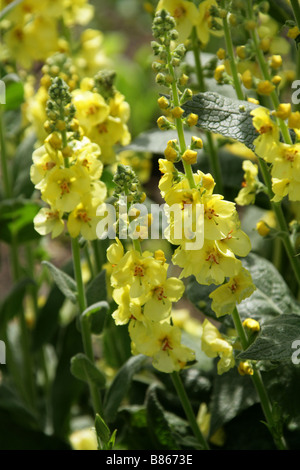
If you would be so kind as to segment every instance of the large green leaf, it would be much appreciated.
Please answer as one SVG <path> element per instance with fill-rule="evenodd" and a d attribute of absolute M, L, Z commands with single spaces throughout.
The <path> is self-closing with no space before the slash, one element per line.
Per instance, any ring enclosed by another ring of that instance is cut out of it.
<path fill-rule="evenodd" d="M 119 407 L 123 400 L 126 396 L 128 392 L 134 375 L 141 370 L 147 360 L 146 356 L 140 355 L 128 358 L 128 360 L 118 372 L 106 393 L 104 401 L 104 408 L 105 418 L 106 422 L 112 422 L 115 418 Z"/>
<path fill-rule="evenodd" d="M 279 361 L 292 361 L 293 357 L 297 355 L 297 349 L 300 350 L 300 315 L 286 314 L 284 315 L 280 315 L 269 321 L 264 323 L 257 337 L 247 350 L 239 354 L 239 358 L 243 360 L 245 359 Z M 293 343 L 299 340 L 299 343 Z"/>
<path fill-rule="evenodd" d="M 258 402 L 258 398 L 252 382 L 250 376 L 243 377 L 239 375 L 236 369 L 232 369 L 225 374 L 221 375 L 217 375 L 214 382 L 212 398 L 209 406 L 211 414 L 211 426 L 210 433 L 213 434 L 226 423 L 232 420 L 244 410 Z"/>
<path fill-rule="evenodd" d="M 14 74 L 9 74 L 2 78 L 5 85 L 5 93 L 6 103 L 3 105 L 5 110 L 13 110 L 19 107 L 23 103 L 24 99 L 24 86 L 18 75 Z"/>
<path fill-rule="evenodd" d="M 29 279 L 24 279 L 14 285 L 9 293 L 3 301 L 0 307 L 0 332 L 4 328 L 8 321 L 9 321 L 19 314 L 22 308 L 24 308 L 23 303 L 24 297 L 26 293 L 28 286 L 34 284 L 33 280 Z"/>
<path fill-rule="evenodd" d="M 162 406 L 159 402 L 156 391 L 157 391 L 157 384 L 152 384 L 149 388 L 147 392 L 146 400 L 147 418 L 148 428 L 153 439 L 156 443 L 156 449 L 173 450 L 179 450 L 180 448 L 176 442 L 172 434 L 171 429 L 164 410 Z"/>
<path fill-rule="evenodd" d="M 250 271 L 253 281 L 256 286 L 256 290 L 249 298 L 242 301 L 238 308 L 240 314 L 243 319 L 249 317 L 253 318 L 263 323 L 273 318 L 278 315 L 285 314 L 300 314 L 300 304 L 294 298 L 288 286 L 278 271 L 272 263 L 264 258 L 254 254 L 250 254 L 242 261 L 245 268 Z"/>
<path fill-rule="evenodd" d="M 12 175 L 13 183 L 13 192 L 14 196 L 21 196 L 30 198 L 34 190 L 34 186 L 30 178 L 30 167 L 32 163 L 32 154 L 34 150 L 34 145 L 36 141 L 36 137 L 35 133 L 30 133 L 27 137 L 22 140 L 16 151 L 13 161 Z"/>
<path fill-rule="evenodd" d="M 197 126 L 201 129 L 233 139 L 243 143 L 252 150 L 254 150 L 253 142 L 257 136 L 257 132 L 252 123 L 252 117 L 249 113 L 258 106 L 247 101 L 241 101 L 229 98 L 214 92 L 207 92 L 194 95 L 192 99 L 187 102 L 182 106 L 185 111 L 185 115 L 192 113 L 197 114 L 199 118 Z"/>
<path fill-rule="evenodd" d="M 79 353 L 71 359 L 71 371 L 72 375 L 78 379 L 87 383 L 90 382 L 96 384 L 100 388 L 105 388 L 106 379 L 105 375 L 99 370 L 85 354 Z"/>

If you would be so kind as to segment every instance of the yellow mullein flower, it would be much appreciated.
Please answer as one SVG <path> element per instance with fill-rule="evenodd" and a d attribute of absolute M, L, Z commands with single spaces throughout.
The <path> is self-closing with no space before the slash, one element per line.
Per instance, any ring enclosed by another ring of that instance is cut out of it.
<path fill-rule="evenodd" d="M 241 267 L 241 261 L 236 258 L 230 249 L 220 250 L 217 245 L 217 242 L 205 240 L 203 248 L 200 250 L 185 250 L 180 247 L 176 249 L 172 259 L 173 263 L 184 269 L 181 273 L 180 278 L 194 275 L 198 283 L 206 285 L 214 284 L 218 285 L 224 282 L 225 277 L 233 277 L 238 273 Z"/>
<path fill-rule="evenodd" d="M 179 34 L 178 41 L 179 43 L 183 43 L 190 35 L 192 30 L 192 27 L 197 25 L 200 20 L 199 12 L 196 7 L 192 2 L 184 0 L 160 0 L 157 6 L 156 10 L 158 11 L 163 9 L 167 10 L 170 14 L 176 21 L 176 28 Z"/>
<path fill-rule="evenodd" d="M 247 361 L 243 361 L 245 362 L 240 362 L 238 367 L 238 371 L 241 376 L 249 375 L 253 375 L 254 373 L 252 365 Z"/>
<path fill-rule="evenodd" d="M 90 128 L 98 124 L 103 122 L 108 117 L 110 109 L 104 99 L 100 94 L 90 91 L 74 90 L 72 93 L 73 98 L 73 102 L 76 108 L 76 116 L 80 124 L 83 128 L 85 132 L 89 132 Z"/>
<path fill-rule="evenodd" d="M 201 347 L 207 356 L 212 358 L 219 357 L 221 358 L 218 362 L 217 367 L 218 374 L 221 375 L 231 369 L 235 364 L 233 353 L 233 347 L 227 342 L 219 331 L 212 323 L 205 319 L 203 325 L 203 329 L 201 341 Z"/>
<path fill-rule="evenodd" d="M 273 158 L 272 177 L 280 179 L 300 179 L 296 177 L 298 176 L 300 169 L 300 144 L 291 145 L 280 143 L 273 150 Z"/>
<path fill-rule="evenodd" d="M 145 316 L 149 320 L 156 321 L 160 321 L 165 319 L 169 317 L 171 310 L 172 306 L 172 302 L 177 302 L 181 298 L 183 294 L 185 289 L 184 285 L 182 281 L 174 277 L 167 278 L 167 273 L 168 272 L 164 271 L 164 276 L 165 278 L 162 283 L 151 288 L 147 296 L 143 311 Z"/>
<path fill-rule="evenodd" d="M 120 262 L 124 255 L 124 249 L 122 244 L 118 238 L 117 238 L 115 243 L 111 244 L 107 250 L 107 258 L 108 260 L 113 266 L 118 264 Z"/>
<path fill-rule="evenodd" d="M 124 325 L 128 323 L 132 319 L 142 321 L 144 317 L 142 313 L 141 303 L 139 299 L 135 299 L 131 298 L 130 293 L 130 285 L 125 286 L 120 288 L 114 289 L 112 296 L 118 307 L 113 313 L 112 316 L 117 326 L 118 325 Z"/>
<path fill-rule="evenodd" d="M 46 176 L 53 168 L 58 168 L 63 165 L 63 159 L 61 153 L 52 148 L 50 145 L 45 144 L 34 151 L 32 157 L 33 161 L 33 165 L 31 165 L 30 172 L 31 181 L 32 181 L 34 185 L 39 185 Z"/>
<path fill-rule="evenodd" d="M 169 161 L 164 159 L 158 159 L 159 169 L 162 174 L 158 186 L 163 197 L 164 197 L 167 192 L 171 189 L 174 182 L 174 176 L 175 176 L 177 172 L 172 162 Z"/>
<path fill-rule="evenodd" d="M 78 167 L 83 168 L 91 180 L 99 180 L 102 174 L 103 168 L 103 164 L 99 158 L 101 154 L 101 151 L 98 145 L 91 142 L 88 138 L 84 136 L 81 141 L 74 141 L 71 143 L 72 153 L 72 159 L 76 161 L 74 167 Z"/>
<path fill-rule="evenodd" d="M 284 179 L 272 178 L 272 189 L 274 193 L 274 197 L 273 197 L 272 201 L 277 202 L 279 202 L 288 194 L 289 190 L 290 183 L 291 183 L 289 179 Z"/>
<path fill-rule="evenodd" d="M 235 229 L 229 232 L 225 238 L 221 240 L 216 240 L 215 243 L 219 251 L 225 253 L 229 250 L 237 256 L 244 257 L 248 255 L 251 250 L 251 243 L 249 238 L 247 234 L 240 229 L 238 224 Z"/>
<path fill-rule="evenodd" d="M 49 173 L 45 179 L 41 181 L 37 188 L 41 190 L 42 199 L 50 205 L 55 207 L 60 210 L 67 212 L 72 211 L 81 201 L 81 196 L 90 190 L 90 180 L 84 172 L 80 168 L 76 168 L 67 168 L 63 169 L 57 168 L 53 168 Z"/>
<path fill-rule="evenodd" d="M 253 332 L 257 333 L 256 332 L 260 331 L 260 326 L 259 322 L 251 318 L 248 318 L 243 321 L 243 326 L 249 330 L 249 331 Z"/>
<path fill-rule="evenodd" d="M 208 195 L 207 197 L 205 193 L 201 201 L 204 205 L 204 220 L 205 238 L 209 240 L 220 240 L 226 238 L 228 233 L 233 229 L 235 225 L 236 211 L 235 204 L 231 202 L 224 200 L 224 197 L 221 195 Z"/>
<path fill-rule="evenodd" d="M 130 284 L 131 288 L 130 293 L 131 297 L 137 298 L 148 293 L 153 286 L 161 284 L 165 278 L 165 273 L 163 272 L 167 269 L 167 265 L 162 265 L 162 263 L 154 259 L 151 254 L 146 252 L 142 255 L 134 249 L 126 253 L 119 261 L 113 269 L 111 281 L 113 287 L 121 287 L 125 284 Z"/>
<path fill-rule="evenodd" d="M 256 288 L 253 283 L 251 275 L 247 269 L 242 268 L 240 272 L 226 283 L 214 290 L 209 296 L 212 300 L 211 307 L 218 317 L 228 314 L 230 315 L 233 311 L 237 303 L 239 304 L 243 300 L 248 297 L 254 292 Z"/>
<path fill-rule="evenodd" d="M 244 172 L 244 180 L 242 184 L 242 188 L 239 193 L 235 200 L 236 203 L 241 206 L 249 205 L 255 203 L 256 193 L 259 181 L 258 178 L 258 166 L 255 164 L 248 160 L 244 160 L 242 165 Z"/>
<path fill-rule="evenodd" d="M 300 129 L 300 112 L 298 111 L 297 111 L 290 114 L 288 124 L 290 128 L 299 129 Z"/>
<path fill-rule="evenodd" d="M 81 196 L 81 201 L 72 211 L 69 215 L 67 223 L 67 227 L 71 237 L 76 238 L 80 233 L 84 239 L 89 240 L 94 240 L 97 238 L 96 229 L 97 225 L 100 221 L 100 217 L 96 214 L 99 206 L 103 201 L 106 195 L 106 187 L 102 185 L 103 194 L 101 198 L 97 197 L 92 197 L 92 195 L 88 194 L 82 197 Z"/>
<path fill-rule="evenodd" d="M 47 208 L 42 208 L 35 217 L 33 223 L 34 221 L 34 227 L 37 232 L 41 235 L 46 235 L 51 233 L 52 238 L 56 238 L 63 232 L 64 228 L 64 222 L 62 218 L 63 212 L 55 209 Z"/>
<path fill-rule="evenodd" d="M 288 119 L 291 114 L 292 108 L 292 107 L 291 103 L 281 103 L 278 107 L 276 111 L 275 113 L 274 111 L 274 115 L 279 118 L 284 120 Z"/>
<path fill-rule="evenodd" d="M 169 373 L 183 369 L 187 363 L 195 360 L 195 352 L 181 344 L 181 332 L 180 328 L 171 325 L 167 323 L 151 323 L 144 324 L 140 322 L 131 322 L 129 329 L 130 335 L 133 342 L 135 351 L 153 358 L 153 366 L 162 372 Z"/>
<path fill-rule="evenodd" d="M 69 437 L 69 440 L 73 449 L 73 450 L 82 451 L 86 450 L 91 451 L 95 450 L 94 451 L 98 450 L 98 445 L 96 433 L 94 429 L 86 428 L 85 429 L 81 429 L 73 432 Z"/>
<path fill-rule="evenodd" d="M 218 36 L 223 35 L 223 31 L 217 31 L 211 29 L 211 18 L 210 11 L 211 7 L 218 7 L 216 0 L 205 0 L 199 4 L 199 16 L 196 28 L 197 30 L 197 35 L 202 44 L 205 45 L 208 43 L 210 35 L 211 34 Z M 222 22 L 219 18 L 215 18 L 215 22 L 216 20 L 220 25 Z"/>
<path fill-rule="evenodd" d="M 260 135 L 254 140 L 255 150 L 257 154 L 268 162 L 272 163 L 273 147 L 276 146 L 279 139 L 279 131 L 278 127 L 271 118 L 269 109 L 259 107 L 249 113 L 253 116 L 253 125 Z"/>

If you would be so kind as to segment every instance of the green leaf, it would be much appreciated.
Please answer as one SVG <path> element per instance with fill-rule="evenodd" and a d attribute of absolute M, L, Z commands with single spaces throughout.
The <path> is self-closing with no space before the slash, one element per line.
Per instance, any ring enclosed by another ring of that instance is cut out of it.
<path fill-rule="evenodd" d="M 16 74 L 7 74 L 3 79 L 5 86 L 5 91 L 6 103 L 3 105 L 5 110 L 12 110 L 16 109 L 23 103 L 24 99 L 24 88 L 23 84 L 20 79 Z"/>
<path fill-rule="evenodd" d="M 8 244 L 12 243 L 13 238 L 17 237 L 18 243 L 21 244 L 40 238 L 40 236 L 34 228 L 33 219 L 41 207 L 29 200 L 23 199 L 16 199 L 14 200 L 5 200 L 0 203 L 0 239 Z"/>
<path fill-rule="evenodd" d="M 145 363 L 147 359 L 144 355 L 138 355 L 129 358 L 127 362 L 123 365 L 116 375 L 105 395 L 104 401 L 105 419 L 106 422 L 112 422 L 115 418 L 119 407 L 123 400 L 126 396 L 128 392 L 134 375 L 141 370 Z"/>
<path fill-rule="evenodd" d="M 160 129 L 156 128 L 142 133 L 130 144 L 125 148 L 128 149 L 139 152 L 144 152 L 146 151 L 154 154 L 163 155 L 165 149 L 169 140 L 178 139 L 177 131 L 166 131 L 162 132 Z M 195 134 L 188 130 L 185 133 L 186 140 L 190 140 L 193 135 Z"/>
<path fill-rule="evenodd" d="M 164 410 L 162 406 L 159 402 L 157 395 L 157 384 L 152 384 L 147 391 L 146 400 L 147 417 L 148 427 L 153 439 L 156 443 L 156 449 L 176 450 L 180 450 L 180 448 L 173 437 L 171 429 Z"/>
<path fill-rule="evenodd" d="M 12 175 L 13 183 L 13 193 L 15 197 L 21 196 L 26 198 L 30 198 L 34 190 L 34 186 L 30 178 L 30 168 L 32 164 L 32 155 L 34 150 L 34 146 L 36 142 L 36 135 L 32 133 L 25 137 L 22 141 L 18 147 L 15 154 L 13 161 Z"/>
<path fill-rule="evenodd" d="M 77 286 L 75 280 L 67 274 L 55 266 L 51 263 L 47 261 L 43 261 L 42 264 L 46 266 L 49 270 L 57 286 L 60 290 L 65 296 L 67 298 L 74 303 L 78 302 L 77 301 Z"/>
<path fill-rule="evenodd" d="M 4 8 L 2 10 L 0 13 L 0 21 L 2 21 L 10 12 L 11 11 L 17 6 L 24 1 L 22 0 L 15 0 L 9 4 Z"/>
<path fill-rule="evenodd" d="M 300 340 L 300 315 L 289 314 L 278 316 L 272 320 L 264 323 L 261 328 L 261 330 L 255 340 L 248 349 L 238 355 L 239 359 L 265 360 L 274 361 L 292 361 L 292 356 L 294 352 L 293 345 L 295 340 Z"/>
<path fill-rule="evenodd" d="M 101 301 L 94 304 L 89 307 L 82 313 L 82 317 L 86 317 L 89 319 L 91 331 L 94 334 L 100 335 L 102 332 L 104 327 L 105 321 L 109 308 L 109 304 L 105 301 Z"/>
<path fill-rule="evenodd" d="M 235 368 L 222 375 L 216 375 L 213 387 L 213 392 L 210 403 L 211 417 L 211 425 L 210 434 L 214 433 L 226 423 L 232 420 L 244 410 L 258 402 L 258 397 L 255 390 L 250 376 L 241 377 Z"/>
<path fill-rule="evenodd" d="M 109 442 L 111 435 L 110 431 L 103 419 L 102 419 L 100 415 L 97 414 L 95 420 L 95 427 L 97 436 L 100 441 L 101 444 L 107 445 Z"/>
<path fill-rule="evenodd" d="M 41 348 L 44 344 L 53 342 L 55 334 L 59 328 L 60 310 L 65 301 L 65 296 L 55 283 L 53 285 L 48 295 L 46 302 L 39 312 L 34 330 L 33 331 L 33 348 L 35 351 Z M 67 274 L 71 276 L 73 275 L 73 264 L 71 260 L 61 269 Z"/>
<path fill-rule="evenodd" d="M 82 353 L 79 353 L 71 359 L 71 372 L 73 376 L 82 381 L 87 382 L 92 382 L 100 388 L 104 388 L 106 380 L 105 376 L 92 362 L 87 356 Z"/>
<path fill-rule="evenodd" d="M 71 374 L 70 367 L 71 358 L 82 351 L 82 339 L 76 325 L 75 319 L 66 326 L 60 328 L 58 338 L 54 345 L 57 356 L 57 366 L 54 379 L 51 388 L 51 406 L 53 418 L 53 425 L 55 433 L 63 438 L 67 438 L 70 433 L 70 421 L 71 411 L 73 404 L 78 402 L 80 395 L 85 391 L 88 393 L 86 385 L 81 381 L 77 379 Z"/>
<path fill-rule="evenodd" d="M 300 305 L 293 297 L 289 288 L 280 274 L 273 264 L 264 258 L 255 254 L 251 254 L 242 260 L 244 267 L 250 271 L 254 283 L 256 287 L 256 291 L 248 298 L 241 302 L 238 308 L 240 314 L 243 319 L 250 317 L 255 319 L 263 323 L 279 315 L 291 313 L 300 314 Z"/>
<path fill-rule="evenodd" d="M 252 150 L 254 150 L 253 142 L 257 137 L 257 132 L 253 125 L 250 112 L 259 106 L 252 103 L 229 98 L 213 92 L 207 92 L 194 95 L 192 99 L 185 103 L 182 107 L 185 111 L 185 115 L 192 113 L 197 114 L 199 118 L 197 127 L 210 132 L 223 135 L 225 137 L 233 139 L 243 143 Z"/>
<path fill-rule="evenodd" d="M 92 306 L 98 302 L 106 300 L 107 296 L 106 283 L 106 271 L 102 270 L 91 282 L 87 287 L 86 291 L 86 295 L 87 301 L 88 306 Z"/>

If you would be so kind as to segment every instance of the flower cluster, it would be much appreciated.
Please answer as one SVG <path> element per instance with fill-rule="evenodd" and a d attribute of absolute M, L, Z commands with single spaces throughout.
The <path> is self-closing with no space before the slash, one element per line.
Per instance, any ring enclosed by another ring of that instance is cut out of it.
<path fill-rule="evenodd" d="M 157 250 L 154 254 L 147 251 L 141 252 L 139 239 L 132 249 L 125 251 L 123 246 L 118 238 L 107 250 L 107 259 L 112 265 L 110 280 L 113 290 L 112 297 L 118 307 L 112 315 L 117 326 L 129 324 L 129 332 L 132 343 L 132 353 L 147 355 L 153 359 L 153 366 L 163 372 L 170 373 L 184 368 L 187 364 L 195 359 L 193 351 L 181 344 L 181 329 L 172 324 L 171 317 L 172 303 L 179 301 L 183 294 L 185 289 L 183 282 L 175 277 L 168 277 L 168 271 L 169 265 L 162 250 Z M 128 196 L 128 189 L 130 189 L 130 199 L 133 203 L 136 199 L 140 199 L 138 194 L 134 196 L 136 186 L 135 183 L 131 184 L 132 172 L 127 172 L 125 167 L 117 179 L 118 185 L 118 190 L 116 194 L 121 195 L 121 183 L 123 182 L 124 195 Z"/>
<path fill-rule="evenodd" d="M 85 25 L 92 19 L 94 12 L 93 6 L 88 4 L 88 0 L 62 0 L 64 1 L 42 0 L 38 1 L 32 0 L 24 0 L 11 9 L 6 17 L 6 30 L 4 36 L 4 55 L 9 59 L 13 58 L 24 68 L 29 69 L 35 61 L 43 61 L 52 54 L 57 51 L 68 50 L 67 41 L 60 36 L 60 26 L 62 22 L 66 27 L 70 28 L 76 24 Z M 9 5 L 12 0 L 4 0 L 4 6 Z"/>
<path fill-rule="evenodd" d="M 33 152 L 33 164 L 31 168 L 31 179 L 41 194 L 41 198 L 48 206 L 41 209 L 34 220 L 35 229 L 42 235 L 51 233 L 53 238 L 58 236 L 63 232 L 66 218 L 67 229 L 71 237 L 75 238 L 80 235 L 89 240 L 96 239 L 96 226 L 99 220 L 97 209 L 104 201 L 106 197 L 106 186 L 100 179 L 102 173 L 103 165 L 100 159 L 101 150 L 97 144 L 93 143 L 84 135 L 75 116 L 76 110 L 72 102 L 72 98 L 68 87 L 62 79 L 56 78 L 49 89 L 49 99 L 47 103 L 47 112 L 48 120 L 46 124 L 49 134 L 43 145 Z"/>
<path fill-rule="evenodd" d="M 254 142 L 256 154 L 271 165 L 272 183 L 272 188 L 275 195 L 273 199 L 276 203 L 280 201 L 287 195 L 290 201 L 300 201 L 300 133 L 300 112 L 289 113 L 289 118 L 288 122 L 289 126 L 294 132 L 297 139 L 295 143 L 289 144 L 281 141 L 279 125 L 272 119 L 270 111 L 266 108 L 258 108 L 251 112 L 253 119 L 253 124 L 259 135 Z"/>
<path fill-rule="evenodd" d="M 222 195 L 213 193 L 215 185 L 212 175 L 203 173 L 199 170 L 194 174 L 190 165 L 196 163 L 197 157 L 197 148 L 201 147 L 198 137 L 192 138 L 190 147 L 186 147 L 182 139 L 183 124 L 193 125 L 197 122 L 192 114 L 182 119 L 178 103 L 179 96 L 184 97 L 186 94 L 185 90 L 180 90 L 180 76 L 178 80 L 176 74 L 178 49 L 182 50 L 182 45 L 177 46 L 172 52 L 170 46 L 170 38 L 175 36 L 173 30 L 175 22 L 165 11 L 157 13 L 154 22 L 154 35 L 157 40 L 154 44 L 154 53 L 159 56 L 162 70 L 168 70 L 172 80 L 164 80 L 171 90 L 171 96 L 168 100 L 168 105 L 171 117 L 175 118 L 176 128 L 171 120 L 164 116 L 165 129 L 173 126 L 177 129 L 180 141 L 174 140 L 169 142 L 165 153 L 166 159 L 160 159 L 159 163 L 160 169 L 163 175 L 159 184 L 160 191 L 167 205 L 166 209 L 169 222 L 165 235 L 172 244 L 179 245 L 173 255 L 172 262 L 182 268 L 181 278 L 188 277 L 194 275 L 199 284 L 208 285 L 221 285 L 227 282 L 213 293 L 214 298 L 213 307 L 218 316 L 232 313 L 236 305 L 251 294 L 255 289 L 250 274 L 245 270 L 239 257 L 247 256 L 251 248 L 249 237 L 242 230 L 235 204 L 225 200 Z M 174 164 L 182 161 L 186 173 L 178 170 Z M 177 206 L 180 210 L 173 212 L 168 209 Z M 185 231 L 187 219 L 193 221 Z M 203 237 L 203 243 L 198 246 L 201 233 Z M 178 227 L 184 227 L 179 233 Z"/>

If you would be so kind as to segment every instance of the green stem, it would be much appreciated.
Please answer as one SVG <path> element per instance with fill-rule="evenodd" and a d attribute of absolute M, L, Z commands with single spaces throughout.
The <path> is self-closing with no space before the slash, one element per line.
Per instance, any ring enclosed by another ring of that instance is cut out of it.
<path fill-rule="evenodd" d="M 229 60 L 230 67 L 236 93 L 239 100 L 244 100 L 245 98 L 242 87 L 237 68 L 233 45 L 229 26 L 227 16 L 222 19 L 227 52 Z M 223 9 L 224 7 L 224 1 L 223 3 Z"/>
<path fill-rule="evenodd" d="M 86 310 L 87 304 L 84 285 L 82 277 L 80 251 L 79 243 L 77 238 L 71 238 L 72 248 L 73 262 L 74 268 L 75 278 L 77 286 L 77 296 L 79 309 L 81 314 Z M 94 357 L 91 333 L 90 328 L 89 322 L 88 318 L 81 316 L 81 332 L 84 350 L 87 357 L 94 363 Z M 99 392 L 97 386 L 90 381 L 88 383 L 93 405 L 94 413 L 102 416 L 103 413 L 101 400 Z"/>
<path fill-rule="evenodd" d="M 299 31 L 300 29 L 300 7 L 299 0 L 291 0 L 291 6 L 292 6 L 295 18 Z"/>
<path fill-rule="evenodd" d="M 205 132 L 208 150 L 208 154 L 213 175 L 216 183 L 215 189 L 218 194 L 223 194 L 223 190 L 222 175 L 220 164 L 217 151 L 215 147 L 212 135 L 210 132 Z M 197 77 L 200 92 L 205 92 L 206 88 L 201 61 L 198 37 L 197 36 L 196 28 L 194 26 L 192 34 L 193 53 L 195 62 L 195 69 Z"/>
<path fill-rule="evenodd" d="M 202 434 L 195 417 L 192 407 L 185 390 L 180 376 L 177 372 L 172 372 L 171 376 L 174 386 L 179 397 L 189 423 L 194 434 L 200 445 L 202 450 L 209 450 L 209 447 L 205 439 Z"/>
<path fill-rule="evenodd" d="M 0 110 L 0 149 L 1 167 L 3 184 L 4 192 L 4 196 L 8 199 L 10 198 L 12 194 L 10 181 L 7 163 L 6 145 L 5 143 L 4 132 L 4 128 L 2 112 Z"/>
<path fill-rule="evenodd" d="M 269 429 L 272 435 L 277 448 L 280 450 L 287 450 L 287 445 L 283 436 L 278 436 L 275 425 L 272 412 L 272 405 L 270 401 L 259 370 L 253 365 L 253 375 L 251 376 L 252 380 L 257 392 L 260 399 L 261 406 Z M 249 345 L 249 341 L 247 335 L 241 321 L 241 319 L 238 311 L 236 307 L 233 313 L 232 312 L 232 317 L 234 322 L 235 328 L 239 337 L 243 350 L 247 349 Z"/>
<path fill-rule="evenodd" d="M 259 41 L 259 37 L 256 29 L 250 32 L 250 33 L 255 49 L 256 56 L 261 70 L 262 75 L 264 79 L 271 82 L 272 80 L 268 65 L 265 59 L 264 54 L 260 46 Z M 277 120 L 281 130 L 284 141 L 288 144 L 292 144 L 292 140 L 289 131 L 288 127 L 283 120 L 278 118 Z M 255 21 L 253 10 L 252 0 L 246 0 L 247 12 L 248 20 Z M 277 94 L 276 90 L 273 90 L 270 96 L 274 109 L 276 110 L 280 104 L 280 101 Z"/>
<path fill-rule="evenodd" d="M 289 231 L 283 211 L 280 203 L 271 202 L 274 195 L 272 188 L 272 184 L 270 175 L 267 163 L 263 160 L 259 158 L 258 161 L 259 165 L 265 184 L 267 188 L 270 201 L 272 209 L 276 217 L 279 228 L 282 234 L 282 240 L 287 254 L 291 265 L 298 283 L 300 286 L 300 265 L 298 260 L 297 255 L 291 241 Z"/>
<path fill-rule="evenodd" d="M 180 103 L 179 94 L 177 86 L 177 78 L 175 73 L 174 68 L 171 62 L 171 53 L 168 47 L 167 52 L 168 67 L 170 74 L 172 78 L 172 91 L 173 101 L 174 107 L 179 107 Z M 185 140 L 183 123 L 181 118 L 176 118 L 175 123 L 178 136 L 181 154 L 183 154 L 187 148 Z M 183 161 L 182 161 L 187 179 L 188 179 L 191 190 L 196 187 L 195 183 L 192 169 L 191 165 Z"/>
<path fill-rule="evenodd" d="M 94 256 L 94 261 L 95 265 L 96 273 L 100 273 L 102 269 L 102 258 L 99 247 L 99 243 L 98 240 L 94 240 L 92 241 L 92 245 Z"/>

